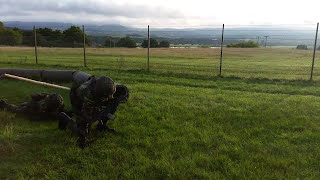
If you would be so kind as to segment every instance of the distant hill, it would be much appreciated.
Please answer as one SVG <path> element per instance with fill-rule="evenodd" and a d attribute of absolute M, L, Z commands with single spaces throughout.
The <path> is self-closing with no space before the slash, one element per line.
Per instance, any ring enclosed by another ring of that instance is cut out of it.
<path fill-rule="evenodd" d="M 43 28 L 47 27 L 48 28 L 55 29 L 64 30 L 68 28 L 73 25 L 71 23 L 67 23 L 49 22 L 29 22 L 11 21 L 3 22 L 4 26 L 8 28 L 12 28 L 16 27 L 23 30 L 32 30 L 35 25 L 38 28 Z"/>
<path fill-rule="evenodd" d="M 49 22 L 30 22 L 10 21 L 7 21 L 3 22 L 4 26 L 8 28 L 12 28 L 16 27 L 20 29 L 27 30 L 32 30 L 35 25 L 38 28 L 45 28 L 45 27 L 53 29 L 58 29 L 63 31 L 73 25 L 79 26 L 83 26 L 82 25 L 69 23 Z M 111 24 L 109 25 L 85 25 L 85 28 L 87 33 L 92 35 L 105 34 L 110 32 L 115 33 L 129 33 L 134 31 L 134 29 L 125 27 L 120 25 Z"/>
<path fill-rule="evenodd" d="M 264 45 L 264 37 L 268 35 L 268 44 L 272 46 L 279 46 L 303 44 L 312 45 L 314 41 L 314 29 L 298 27 L 294 28 L 271 26 L 266 26 L 254 27 L 250 26 L 246 27 L 229 27 L 227 26 L 225 30 L 225 44 L 233 42 L 238 42 L 242 40 L 252 40 L 257 41 L 258 37 L 260 38 L 260 43 Z M 161 40 L 168 40 L 172 43 L 179 44 L 197 44 L 217 46 L 220 44 L 221 34 L 221 28 L 187 28 L 183 29 L 165 28 L 151 28 L 151 37 Z M 97 25 L 87 24 L 85 27 L 86 33 L 98 40 L 99 40 L 99 44 L 103 44 L 104 41 L 101 37 L 111 36 L 117 38 L 129 35 L 141 43 L 147 36 L 147 28 L 133 28 L 115 24 Z M 10 28 L 16 27 L 25 30 L 32 30 L 34 25 L 38 28 L 43 28 L 45 27 L 53 29 L 58 29 L 63 31 L 73 25 L 82 26 L 78 24 L 54 22 L 30 22 L 8 21 L 7 22 L 3 22 L 5 27 Z"/>

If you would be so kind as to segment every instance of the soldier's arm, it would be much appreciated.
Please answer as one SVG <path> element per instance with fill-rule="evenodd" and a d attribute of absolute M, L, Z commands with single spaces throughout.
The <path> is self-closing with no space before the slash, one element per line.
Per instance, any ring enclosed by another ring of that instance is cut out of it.
<path fill-rule="evenodd" d="M 93 114 L 95 113 L 96 109 L 94 105 L 94 102 L 90 99 L 85 97 L 84 100 L 84 101 L 82 105 L 81 114 L 84 119 L 85 119 L 89 122 L 93 121 Z"/>

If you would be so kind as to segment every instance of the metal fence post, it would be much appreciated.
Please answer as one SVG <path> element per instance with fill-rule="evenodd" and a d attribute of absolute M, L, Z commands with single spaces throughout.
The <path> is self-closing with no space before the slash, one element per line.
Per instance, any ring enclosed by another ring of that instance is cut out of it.
<path fill-rule="evenodd" d="M 314 63 L 316 54 L 316 50 L 317 46 L 316 48 L 317 44 L 318 33 L 319 25 L 319 21 L 317 24 L 316 32 L 315 41 L 313 55 L 312 65 L 311 69 L 311 73 L 310 80 L 314 79 L 313 78 Z"/>
<path fill-rule="evenodd" d="M 267 41 L 269 36 L 264 36 L 265 38 L 265 49 L 267 46 Z"/>
<path fill-rule="evenodd" d="M 34 38 L 35 52 L 36 64 L 38 64 L 38 60 L 37 51 L 37 40 L 36 33 L 36 29 L 35 25 L 33 29 L 34 31 Z"/>
<path fill-rule="evenodd" d="M 82 26 L 83 30 L 83 43 L 84 57 L 84 67 L 87 67 L 86 56 L 85 43 L 85 30 L 84 25 Z"/>
<path fill-rule="evenodd" d="M 150 63 L 149 64 L 150 56 L 150 29 L 148 24 L 148 50 L 147 54 L 148 58 L 147 67 L 147 71 L 151 70 L 150 69 L 149 67 Z"/>
<path fill-rule="evenodd" d="M 222 76 L 222 65 L 223 55 L 223 51 L 224 37 L 224 25 L 223 23 L 222 34 L 221 46 L 220 61 L 220 65 L 219 76 Z"/>

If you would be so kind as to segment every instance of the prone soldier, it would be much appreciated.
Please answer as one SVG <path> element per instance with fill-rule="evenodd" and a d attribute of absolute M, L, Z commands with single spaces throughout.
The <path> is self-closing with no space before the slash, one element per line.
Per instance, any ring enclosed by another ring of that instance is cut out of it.
<path fill-rule="evenodd" d="M 104 76 L 97 77 L 91 76 L 87 82 L 81 83 L 74 81 L 70 93 L 70 98 L 72 106 L 73 111 L 76 116 L 76 122 L 69 116 L 65 113 L 59 113 L 59 128 L 63 130 L 63 129 L 70 128 L 74 133 L 78 134 L 79 138 L 77 142 L 80 147 L 83 148 L 87 146 L 86 137 L 90 133 L 91 126 L 94 122 L 98 121 L 97 130 L 102 131 L 114 131 L 114 129 L 107 126 L 107 120 L 115 120 L 115 112 L 117 108 L 120 103 L 124 103 L 128 100 L 129 96 L 129 92 L 126 86 L 120 85 L 116 85 L 111 78 Z M 116 87 L 120 87 L 117 90 Z"/>
<path fill-rule="evenodd" d="M 23 103 L 19 105 L 9 104 L 4 100 L 0 100 L 0 109 L 5 109 L 11 112 L 24 114 L 33 119 L 33 120 L 52 119 L 57 119 L 60 112 L 68 112 L 64 110 L 64 102 L 62 96 L 56 93 L 51 94 L 45 93 L 37 93 L 31 95 L 31 100 Z"/>

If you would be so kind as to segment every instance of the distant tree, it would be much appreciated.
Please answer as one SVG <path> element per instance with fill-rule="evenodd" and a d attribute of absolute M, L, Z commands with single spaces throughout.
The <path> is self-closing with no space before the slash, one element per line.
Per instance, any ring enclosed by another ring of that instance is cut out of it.
<path fill-rule="evenodd" d="M 49 41 L 54 41 L 63 39 L 63 33 L 59 30 L 53 30 L 49 28 L 39 28 L 38 30 L 37 28 L 37 33 L 41 34 L 42 35 Z"/>
<path fill-rule="evenodd" d="M 158 41 L 156 39 L 150 38 L 150 48 L 155 48 L 159 47 Z M 143 48 L 147 48 L 148 46 L 148 40 L 144 40 L 141 45 Z"/>
<path fill-rule="evenodd" d="M 134 48 L 136 47 L 136 43 L 131 37 L 127 36 L 122 38 L 117 42 L 117 47 L 123 47 Z"/>
<path fill-rule="evenodd" d="M 0 20 L 0 32 L 4 31 L 5 29 L 2 22 Z"/>
<path fill-rule="evenodd" d="M 7 30 L 0 32 L 0 44 L 5 45 L 11 45 L 9 46 L 20 45 L 22 42 L 22 38 L 23 36 L 20 32 L 11 30 L 12 29 L 7 29 Z"/>
<path fill-rule="evenodd" d="M 258 48 L 259 46 L 259 44 L 253 41 L 249 40 L 250 41 L 241 41 L 238 43 L 231 43 L 227 45 L 227 47 L 231 47 L 232 49 L 232 47 L 237 48 Z"/>
<path fill-rule="evenodd" d="M 71 27 L 63 32 L 64 38 L 67 46 L 75 47 L 79 47 L 83 46 L 83 32 L 80 28 L 80 27 L 75 26 L 71 26 Z M 90 42 L 86 34 L 85 36 L 86 40 L 86 44 L 91 45 L 91 40 Z"/>
<path fill-rule="evenodd" d="M 308 49 L 307 45 L 299 45 L 295 48 L 297 49 L 302 50 L 308 50 Z"/>
<path fill-rule="evenodd" d="M 112 39 L 111 41 L 111 38 L 107 38 L 105 41 L 104 46 L 108 48 L 110 47 L 114 47 L 115 43 Z"/>
<path fill-rule="evenodd" d="M 319 46 L 317 50 L 320 50 L 320 46 Z"/>
<path fill-rule="evenodd" d="M 59 30 L 53 30 L 49 28 L 40 28 L 38 29 L 37 30 L 37 42 L 40 46 L 55 47 L 59 47 L 64 46 L 64 34 Z"/>
<path fill-rule="evenodd" d="M 0 44 L 4 45 L 8 45 L 12 46 L 14 45 L 18 45 L 22 44 L 22 40 L 23 36 L 22 32 L 20 32 L 17 28 L 13 29 L 7 29 L 4 27 L 2 22 L 0 22 Z"/>
<path fill-rule="evenodd" d="M 162 41 L 159 43 L 159 47 L 169 48 L 170 46 L 170 42 L 168 41 Z"/>
<path fill-rule="evenodd" d="M 23 36 L 22 45 L 29 46 L 33 46 L 34 44 L 34 35 L 33 31 L 28 30 L 30 31 L 28 31 L 24 30 L 23 32 Z"/>

